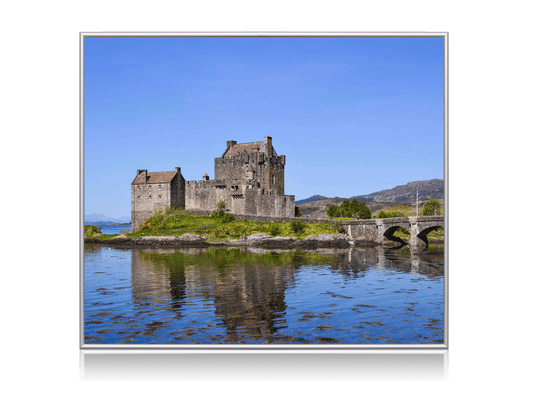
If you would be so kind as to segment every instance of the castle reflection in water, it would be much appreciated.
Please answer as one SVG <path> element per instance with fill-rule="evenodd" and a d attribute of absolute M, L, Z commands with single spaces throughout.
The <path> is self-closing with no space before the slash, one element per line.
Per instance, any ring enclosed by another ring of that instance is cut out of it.
<path fill-rule="evenodd" d="M 288 327 L 286 294 L 288 290 L 294 289 L 301 266 L 327 266 L 353 283 L 369 269 L 381 271 L 391 270 L 415 276 L 422 275 L 427 278 L 438 278 L 444 276 L 443 254 L 411 255 L 401 251 L 382 248 L 368 248 L 339 251 L 321 250 L 322 254 L 312 254 L 313 260 L 310 265 L 309 254 L 289 253 L 250 248 L 218 249 L 181 248 L 177 249 L 132 249 L 131 279 L 133 303 L 141 307 L 170 312 L 179 320 L 188 312 L 183 311 L 194 302 L 212 307 L 218 325 L 224 325 L 226 341 L 232 343 L 243 342 L 250 337 L 270 343 L 279 330 Z M 255 255 L 252 263 L 246 260 Z"/>

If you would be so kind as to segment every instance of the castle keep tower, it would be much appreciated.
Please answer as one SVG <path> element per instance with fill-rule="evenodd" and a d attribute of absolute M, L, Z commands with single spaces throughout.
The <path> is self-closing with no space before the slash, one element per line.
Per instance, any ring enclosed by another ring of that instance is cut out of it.
<path fill-rule="evenodd" d="M 215 158 L 215 179 L 211 180 L 206 172 L 201 181 L 185 181 L 178 166 L 175 171 L 149 173 L 145 170 L 138 170 L 137 175 L 132 184 L 132 230 L 134 231 L 158 209 L 164 208 L 170 205 L 209 212 L 213 210 L 217 201 L 224 200 L 230 213 L 244 215 L 274 217 L 295 217 L 295 196 L 284 195 L 284 170 L 286 158 L 277 154 L 272 144 L 272 137 L 266 136 L 264 141 L 239 144 L 235 141 L 227 141 L 227 147 L 220 158 Z"/>
<path fill-rule="evenodd" d="M 255 183 L 257 188 L 269 189 L 278 194 L 284 194 L 284 176 L 285 156 L 278 156 L 272 145 L 272 137 L 266 136 L 265 141 L 245 143 L 239 144 L 235 141 L 227 141 L 227 148 L 220 158 L 215 159 L 215 180 L 235 181 L 242 180 L 248 183 Z"/>

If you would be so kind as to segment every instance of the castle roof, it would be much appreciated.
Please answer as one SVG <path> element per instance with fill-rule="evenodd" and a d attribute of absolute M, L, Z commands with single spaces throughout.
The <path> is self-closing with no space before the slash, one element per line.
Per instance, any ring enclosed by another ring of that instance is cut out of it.
<path fill-rule="evenodd" d="M 170 183 L 171 181 L 177 173 L 176 171 L 165 171 L 161 172 L 147 172 L 147 179 L 146 183 L 149 184 L 166 183 Z M 137 175 L 132 184 L 143 184 L 142 179 L 142 174 Z"/>
<path fill-rule="evenodd" d="M 260 150 L 258 151 L 267 154 L 267 144 L 264 140 L 259 142 L 253 142 L 236 144 L 229 148 L 229 150 L 223 155 L 224 157 L 235 156 L 244 152 L 251 152 L 255 148 Z M 274 156 L 278 156 L 277 155 L 273 147 L 273 152 Z"/>

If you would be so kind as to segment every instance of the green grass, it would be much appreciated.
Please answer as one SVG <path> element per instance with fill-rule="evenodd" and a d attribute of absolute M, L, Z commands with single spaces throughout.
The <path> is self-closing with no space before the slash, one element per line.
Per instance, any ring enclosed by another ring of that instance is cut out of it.
<path fill-rule="evenodd" d="M 102 240 L 106 240 L 111 239 L 118 236 L 118 234 L 106 234 L 102 233 L 100 228 L 96 226 L 92 225 L 85 225 L 84 228 L 84 233 L 86 238 L 96 238 Z"/>
<path fill-rule="evenodd" d="M 429 238 L 437 239 L 442 240 L 444 239 L 444 228 L 442 227 L 440 227 L 435 230 L 431 231 L 427 236 Z"/>
<path fill-rule="evenodd" d="M 195 216 L 191 215 L 186 211 L 177 211 L 173 210 L 166 213 L 158 212 L 143 224 L 140 229 L 133 233 L 126 235 L 133 238 L 144 236 L 178 236 L 188 233 L 197 234 L 207 238 L 209 242 L 216 242 L 225 241 L 229 239 L 237 239 L 245 235 L 247 236 L 256 233 L 265 233 L 273 236 L 304 238 L 312 234 L 318 235 L 321 233 L 333 234 L 338 232 L 333 225 L 326 223 L 308 223 L 300 222 L 296 225 L 289 222 L 273 222 L 235 221 L 227 222 L 227 217 Z"/>

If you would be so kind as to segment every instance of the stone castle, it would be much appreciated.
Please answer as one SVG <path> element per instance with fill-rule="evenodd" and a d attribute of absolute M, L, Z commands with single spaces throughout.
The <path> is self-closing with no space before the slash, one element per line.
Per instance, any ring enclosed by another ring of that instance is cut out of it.
<path fill-rule="evenodd" d="M 220 158 L 215 158 L 215 179 L 210 180 L 206 172 L 202 181 L 185 181 L 179 166 L 174 171 L 152 172 L 145 170 L 137 170 L 137 174 L 131 185 L 131 223 L 133 231 L 137 230 L 144 221 L 153 215 L 155 211 L 171 206 L 192 210 L 210 211 L 214 209 L 217 201 L 222 200 L 226 202 L 228 212 L 234 214 L 273 217 L 295 217 L 295 195 L 284 195 L 284 170 L 286 159 L 284 155 L 278 155 L 272 145 L 272 137 L 266 136 L 264 141 L 237 144 L 237 141 L 227 141 L 227 148 Z"/>

